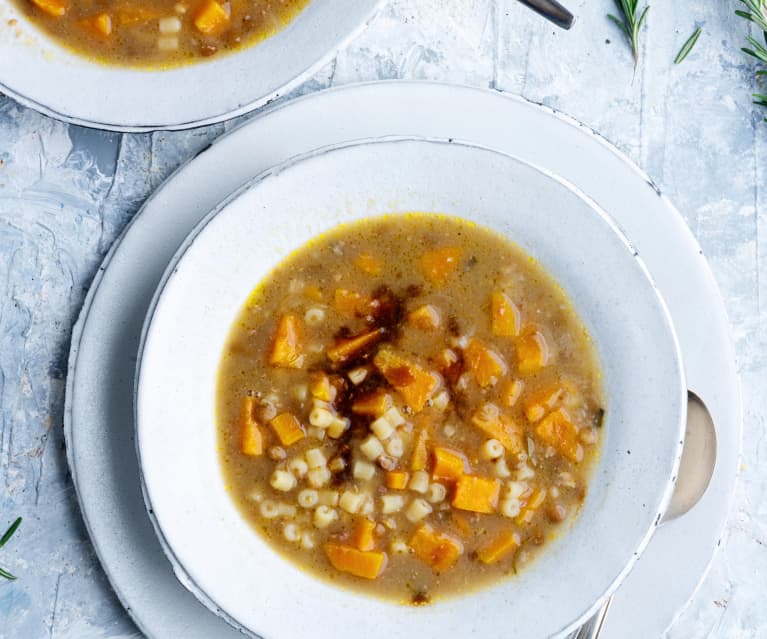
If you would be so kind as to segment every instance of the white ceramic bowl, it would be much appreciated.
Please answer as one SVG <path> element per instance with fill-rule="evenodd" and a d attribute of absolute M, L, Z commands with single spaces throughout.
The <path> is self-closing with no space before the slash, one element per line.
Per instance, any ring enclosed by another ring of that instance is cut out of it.
<path fill-rule="evenodd" d="M 231 54 L 218 56 L 172 70 L 145 70 L 116 67 L 91 61 L 64 48 L 29 21 L 9 0 L 0 3 L 0 90 L 23 104 L 53 117 L 88 126 L 125 131 L 189 128 L 224 120 L 257 108 L 307 78 L 362 28 L 371 19 L 382 0 L 313 0 L 303 12 L 281 32 L 256 45 Z"/>
<path fill-rule="evenodd" d="M 146 501 L 161 540 L 180 580 L 210 608 L 236 625 L 263 637 L 477 637 L 506 639 L 563 636 L 594 611 L 619 584 L 648 542 L 671 495 L 684 433 L 686 389 L 676 337 L 664 305 L 636 253 L 606 215 L 581 194 L 552 175 L 498 152 L 458 143 L 402 139 L 365 142 L 317 152 L 267 172 L 207 217 L 179 250 L 157 294 L 145 326 L 136 385 L 137 442 Z M 280 557 L 242 519 L 224 488 L 216 446 L 214 399 L 217 366 L 232 322 L 253 287 L 286 255 L 319 233 L 345 221 L 387 212 L 438 211 L 467 218 L 507 235 L 543 264 L 567 291 L 596 342 L 603 368 L 608 401 L 603 449 L 584 507 L 575 524 L 521 575 L 487 589 L 420 608 L 404 607 L 334 587 L 305 573 Z"/>

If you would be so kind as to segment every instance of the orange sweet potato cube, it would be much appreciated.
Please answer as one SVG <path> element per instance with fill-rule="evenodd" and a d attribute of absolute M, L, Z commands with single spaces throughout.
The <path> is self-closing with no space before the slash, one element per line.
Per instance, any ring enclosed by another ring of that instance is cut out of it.
<path fill-rule="evenodd" d="M 355 266 L 369 275 L 374 276 L 380 275 L 383 269 L 383 263 L 381 260 L 370 253 L 362 253 L 355 258 L 354 261 Z"/>
<path fill-rule="evenodd" d="M 370 312 L 371 308 L 372 300 L 369 296 L 353 291 L 346 289 L 336 289 L 334 295 L 334 307 L 340 314 L 349 317 L 364 317 Z"/>
<path fill-rule="evenodd" d="M 507 407 L 513 407 L 520 397 L 524 388 L 524 383 L 520 380 L 509 380 L 505 387 L 502 394 L 502 403 Z"/>
<path fill-rule="evenodd" d="M 354 401 L 351 408 L 354 413 L 362 415 L 366 415 L 372 417 L 378 417 L 384 414 L 393 405 L 391 395 L 382 389 L 377 389 L 358 398 Z"/>
<path fill-rule="evenodd" d="M 335 569 L 366 579 L 375 579 L 382 573 L 386 566 L 387 556 L 385 552 L 371 551 L 362 551 L 356 548 L 332 542 L 327 542 L 324 547 L 326 555 Z"/>
<path fill-rule="evenodd" d="M 427 524 L 422 524 L 414 533 L 409 544 L 415 555 L 437 572 L 444 572 L 452 567 L 463 552 L 463 545 L 460 540 L 447 533 L 438 532 Z"/>
<path fill-rule="evenodd" d="M 468 464 L 465 458 L 461 453 L 445 447 L 435 447 L 432 452 L 433 463 L 432 470 L 432 477 L 436 481 L 456 482 L 466 471 Z"/>
<path fill-rule="evenodd" d="M 421 366 L 413 360 L 398 354 L 387 348 L 381 348 L 374 358 L 374 364 L 384 376 L 389 383 L 393 387 L 400 393 L 408 407 L 415 412 L 420 412 L 438 385 L 438 380 L 436 375 Z"/>
<path fill-rule="evenodd" d="M 387 471 L 385 474 L 385 480 L 387 488 L 394 490 L 404 490 L 407 486 L 409 479 L 409 473 L 406 471 L 398 470 L 396 471 Z"/>
<path fill-rule="evenodd" d="M 491 437 L 498 440 L 509 453 L 517 454 L 523 450 L 522 430 L 511 419 L 500 411 L 499 407 L 491 403 L 486 403 L 479 408 L 472 418 L 472 423 L 478 428 Z"/>
<path fill-rule="evenodd" d="M 220 33 L 228 27 L 230 20 L 230 15 L 227 7 L 216 0 L 204 0 L 194 15 L 193 21 L 196 28 L 203 34 L 210 35 Z"/>
<path fill-rule="evenodd" d="M 419 471 L 425 469 L 428 456 L 427 446 L 428 434 L 428 430 L 426 427 L 422 427 L 416 432 L 410 466 L 412 471 Z"/>
<path fill-rule="evenodd" d="M 508 336 L 513 337 L 519 334 L 521 320 L 521 315 L 519 309 L 505 293 L 501 292 L 494 292 L 491 297 L 492 333 L 497 336 Z"/>
<path fill-rule="evenodd" d="M 302 341 L 303 325 L 300 318 L 292 314 L 285 314 L 280 319 L 272 343 L 269 359 L 269 363 L 274 366 L 289 368 L 299 368 L 303 367 L 304 356 L 302 350 Z"/>
<path fill-rule="evenodd" d="M 325 373 L 321 371 L 315 371 L 310 378 L 309 390 L 313 398 L 326 402 L 333 402 L 336 397 L 337 391 L 336 387 L 332 384 L 329 376 Z"/>
<path fill-rule="evenodd" d="M 501 485 L 501 480 L 469 475 L 462 475 L 456 484 L 452 502 L 453 507 L 463 510 L 481 513 L 491 514 L 496 511 Z"/>
<path fill-rule="evenodd" d="M 501 533 L 485 546 L 478 549 L 477 554 L 478 559 L 486 564 L 491 564 L 499 561 L 519 547 L 520 543 L 520 537 L 515 531 L 507 530 Z"/>
<path fill-rule="evenodd" d="M 366 517 L 361 517 L 356 520 L 351 532 L 350 543 L 359 550 L 364 551 L 374 550 L 375 546 L 375 539 L 374 535 L 376 523 Z"/>
<path fill-rule="evenodd" d="M 441 321 L 441 316 L 439 310 L 434 306 L 430 304 L 426 304 L 410 312 L 407 317 L 409 323 L 415 327 L 424 330 L 433 330 L 439 328 Z"/>
<path fill-rule="evenodd" d="M 254 418 L 255 399 L 250 396 L 245 396 L 242 401 L 240 416 L 241 446 L 241 450 L 245 455 L 254 456 L 259 456 L 263 454 L 264 445 L 263 440 L 263 434 L 259 425 Z"/>
<path fill-rule="evenodd" d="M 331 362 L 338 364 L 348 361 L 360 355 L 367 349 L 379 342 L 382 338 L 384 334 L 384 329 L 378 328 L 349 338 L 337 339 L 331 347 L 327 351 L 327 355 Z"/>
<path fill-rule="evenodd" d="M 426 279 L 432 283 L 438 285 L 443 284 L 458 266 L 461 258 L 462 252 L 459 247 L 446 247 L 429 251 L 422 255 L 420 262 L 422 271 Z"/>
<path fill-rule="evenodd" d="M 535 434 L 542 442 L 552 447 L 559 453 L 571 461 L 580 462 L 583 458 L 583 449 L 578 440 L 578 431 L 570 417 L 563 409 L 558 409 L 541 420 L 536 427 Z"/>
<path fill-rule="evenodd" d="M 289 446 L 303 439 L 305 435 L 303 427 L 297 417 L 291 413 L 287 412 L 276 415 L 269 423 L 284 446 Z"/>
<path fill-rule="evenodd" d="M 521 374 L 528 375 L 535 373 L 548 364 L 549 360 L 549 350 L 544 336 L 538 331 L 533 330 L 524 334 L 517 339 L 516 348 L 518 363 L 518 369 Z"/>
<path fill-rule="evenodd" d="M 32 0 L 33 4 L 48 15 L 55 17 L 61 17 L 65 15 L 69 7 L 69 4 L 68 0 Z"/>
<path fill-rule="evenodd" d="M 563 393 L 562 387 L 548 387 L 537 391 L 527 398 L 524 404 L 524 410 L 526 418 L 532 423 L 536 422 L 544 417 L 546 413 L 553 409 Z"/>
<path fill-rule="evenodd" d="M 467 369 L 471 371 L 480 386 L 484 388 L 495 384 L 505 375 L 508 369 L 507 365 L 502 356 L 494 350 L 486 345 L 478 339 L 471 339 L 464 351 L 464 361 Z"/>

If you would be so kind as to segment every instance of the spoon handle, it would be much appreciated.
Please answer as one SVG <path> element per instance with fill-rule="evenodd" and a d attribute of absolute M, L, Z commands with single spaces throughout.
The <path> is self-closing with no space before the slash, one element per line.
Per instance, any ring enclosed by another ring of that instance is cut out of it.
<path fill-rule="evenodd" d="M 570 29 L 574 21 L 574 16 L 564 7 L 555 0 L 519 0 L 524 4 L 549 20 L 558 26 L 564 29 Z"/>
<path fill-rule="evenodd" d="M 598 639 L 600 634 L 609 608 L 613 598 L 611 596 L 597 613 L 585 623 L 575 635 L 573 639 Z"/>

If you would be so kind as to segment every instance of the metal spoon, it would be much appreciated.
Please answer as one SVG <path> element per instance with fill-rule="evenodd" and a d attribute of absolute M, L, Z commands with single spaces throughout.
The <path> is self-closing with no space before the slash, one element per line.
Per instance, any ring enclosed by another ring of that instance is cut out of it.
<path fill-rule="evenodd" d="M 716 434 L 712 417 L 702 400 L 689 390 L 685 441 L 676 486 L 669 505 L 661 522 L 667 523 L 685 514 L 701 499 L 709 484 L 715 465 L 717 445 Z M 573 639 L 598 639 L 613 597 L 610 597 L 596 614 L 580 628 Z"/>
<path fill-rule="evenodd" d="M 564 7 L 555 0 L 519 0 L 524 4 L 563 29 L 570 29 L 574 21 L 574 16 Z"/>

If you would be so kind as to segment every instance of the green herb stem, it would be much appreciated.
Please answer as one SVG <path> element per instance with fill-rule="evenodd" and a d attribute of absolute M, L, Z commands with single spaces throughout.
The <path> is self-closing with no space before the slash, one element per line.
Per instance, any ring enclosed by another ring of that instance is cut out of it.
<path fill-rule="evenodd" d="M 621 14 L 620 18 L 612 14 L 608 14 L 608 18 L 616 24 L 623 32 L 626 36 L 630 44 L 633 56 L 635 70 L 638 63 L 639 57 L 639 33 L 648 13 L 650 7 L 647 4 L 640 12 L 638 5 L 640 0 L 614 0 Z"/>

